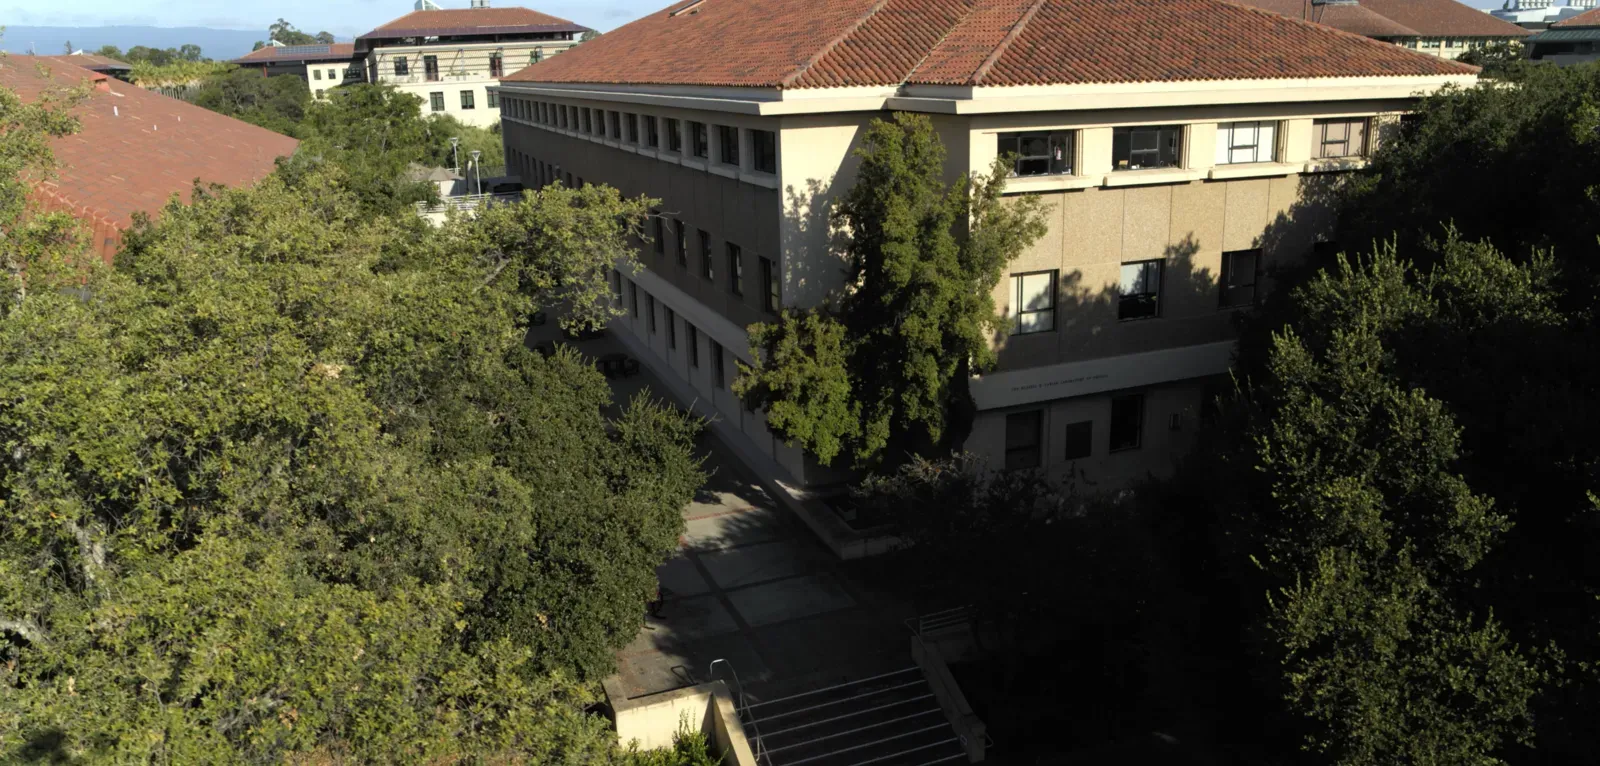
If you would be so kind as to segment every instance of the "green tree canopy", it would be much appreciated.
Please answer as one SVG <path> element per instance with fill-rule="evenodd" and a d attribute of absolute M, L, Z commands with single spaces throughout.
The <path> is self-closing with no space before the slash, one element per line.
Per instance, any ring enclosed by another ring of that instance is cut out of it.
<path fill-rule="evenodd" d="M 279 760 L 581 762 L 623 758 L 603 719 L 586 714 L 590 687 L 641 625 L 658 566 L 676 546 L 682 508 L 702 478 L 691 450 L 695 426 L 675 411 L 641 399 L 608 418 L 609 388 L 583 360 L 565 352 L 547 360 L 523 348 L 523 319 L 537 305 L 604 294 L 603 271 L 637 231 L 651 200 L 623 200 L 610 188 L 549 189 L 480 218 L 431 228 L 411 214 L 389 217 L 365 211 L 336 164 L 269 178 L 250 190 L 197 189 L 192 205 L 173 204 L 129 234 L 115 270 L 95 266 L 72 236 L 24 239 L 32 225 L 8 217 L 3 230 L 22 263 L 9 271 L 10 299 L 0 321 L 0 759 L 221 763 Z M 43 164 L 45 137 L 72 129 L 57 109 L 6 109 L 5 156 L 18 156 L 8 169 Z"/>
<path fill-rule="evenodd" d="M 849 233 L 843 288 L 822 305 L 805 311 L 786 311 L 780 322 L 751 327 L 752 353 L 761 365 L 744 370 L 735 390 L 765 407 L 772 430 L 828 463 L 843 453 L 859 464 L 873 464 L 889 453 L 925 454 L 961 444 L 973 414 L 966 383 L 970 373 L 987 369 L 995 358 L 989 342 L 1001 325 L 991 294 L 1009 262 L 1046 231 L 1038 201 L 1032 197 L 1002 198 L 1007 162 L 997 158 L 987 177 L 971 182 L 964 176 L 949 185 L 943 179 L 944 150 L 926 116 L 898 112 L 892 121 L 874 120 L 864 134 L 857 180 L 832 213 L 834 225 Z"/>
<path fill-rule="evenodd" d="M 280 19 L 268 27 L 269 39 L 284 45 L 332 44 L 335 40 L 334 36 L 325 31 L 320 32 L 313 35 L 299 30 L 284 19 Z"/>
<path fill-rule="evenodd" d="M 302 135 L 302 123 L 311 104 L 311 93 L 304 80 L 291 76 L 263 77 L 257 72 L 246 69 L 234 69 L 221 75 L 207 79 L 192 101 L 195 105 L 287 135 L 298 137 Z"/>

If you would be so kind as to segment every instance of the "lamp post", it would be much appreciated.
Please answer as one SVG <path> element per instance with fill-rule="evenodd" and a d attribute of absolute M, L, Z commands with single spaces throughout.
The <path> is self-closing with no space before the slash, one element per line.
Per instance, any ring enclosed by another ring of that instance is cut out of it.
<path fill-rule="evenodd" d="M 459 137 L 452 137 L 448 140 L 452 148 L 452 172 L 459 172 L 458 146 L 460 141 Z"/>
<path fill-rule="evenodd" d="M 473 150 L 470 152 L 471 160 L 471 165 L 476 171 L 476 177 L 477 181 L 476 188 L 476 193 L 481 197 L 481 165 L 478 160 L 481 154 L 481 150 Z"/>

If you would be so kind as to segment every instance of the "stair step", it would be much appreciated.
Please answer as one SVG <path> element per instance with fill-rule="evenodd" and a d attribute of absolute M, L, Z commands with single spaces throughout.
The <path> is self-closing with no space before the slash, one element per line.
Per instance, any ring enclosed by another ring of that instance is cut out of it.
<path fill-rule="evenodd" d="M 965 752 L 918 667 L 914 667 L 749 705 L 743 710 L 746 732 L 759 740 L 763 763 L 769 766 L 918 766 L 925 764 L 951 763 L 964 759 Z"/>

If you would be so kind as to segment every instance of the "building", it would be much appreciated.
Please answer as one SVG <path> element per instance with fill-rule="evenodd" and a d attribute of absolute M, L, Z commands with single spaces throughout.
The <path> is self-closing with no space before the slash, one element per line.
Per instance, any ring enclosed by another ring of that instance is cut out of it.
<path fill-rule="evenodd" d="M 1243 3 L 1291 17 L 1314 22 L 1352 33 L 1388 42 L 1426 54 L 1453 59 L 1468 51 L 1494 43 L 1515 42 L 1527 36 L 1528 30 L 1454 0 L 1237 0 Z"/>
<path fill-rule="evenodd" d="M 283 75 L 295 75 L 306 81 L 314 97 L 325 98 L 327 90 L 349 82 L 361 82 L 362 72 L 354 53 L 355 45 L 351 43 L 296 45 L 283 45 L 274 42 L 231 62 L 242 67 L 259 69 L 264 76 Z"/>
<path fill-rule="evenodd" d="M 138 211 L 154 215 L 173 197 L 188 200 L 195 182 L 240 186 L 254 183 L 274 171 L 276 159 L 294 153 L 296 140 L 75 66 L 76 56 L 37 57 L 12 55 L 0 61 L 0 86 L 15 90 L 25 102 L 36 100 L 46 90 L 90 84 L 89 97 L 71 110 L 81 124 L 78 132 L 51 142 L 56 162 L 55 175 L 34 185 L 33 195 L 44 208 L 71 212 L 91 227 L 93 250 L 109 263 Z M 48 72 L 42 77 L 35 66 L 43 64 Z"/>
<path fill-rule="evenodd" d="M 447 114 L 473 126 L 487 127 L 499 121 L 494 85 L 503 75 L 570 49 L 589 28 L 523 7 L 491 8 L 486 0 L 475 0 L 469 9 L 441 9 L 419 0 L 419 9 L 358 37 L 353 47 L 365 81 L 388 84 L 422 98 L 424 113 Z"/>
<path fill-rule="evenodd" d="M 1576 64 L 1600 59 L 1600 9 L 1594 9 L 1554 24 L 1548 29 L 1534 35 L 1527 40 L 1529 58 L 1538 61 L 1546 61 L 1562 65 Z"/>
<path fill-rule="evenodd" d="M 630 23 L 579 48 L 506 77 L 499 88 L 508 165 L 532 185 L 602 183 L 662 200 L 634 272 L 615 275 L 614 289 L 626 314 L 613 331 L 683 396 L 715 411 L 714 426 L 754 461 L 769 459 L 801 484 L 827 483 L 832 475 L 767 431 L 763 412 L 747 410 L 729 389 L 739 360 L 750 361 L 746 328 L 787 308 L 812 306 L 841 281 L 828 220 L 829 205 L 854 183 L 856 149 L 867 121 L 901 109 L 929 114 L 948 152 L 946 176 L 984 172 L 1001 152 L 1018 154 L 1007 193 L 1040 195 L 1048 207 L 1049 233 L 1011 265 L 993 295 L 1010 329 L 996 339 L 999 368 L 971 382 L 979 414 L 966 446 L 995 465 L 1081 472 L 1106 486 L 1165 469 L 1189 446 L 1207 394 L 1229 369 L 1234 345 L 1233 314 L 1254 304 L 1276 269 L 1335 237 L 1321 192 L 1339 171 L 1355 167 L 1421 93 L 1477 81 L 1473 67 L 1222 0 L 688 0 Z"/>
<path fill-rule="evenodd" d="M 80 67 L 95 72 L 108 75 L 120 80 L 127 81 L 132 69 L 131 65 L 119 60 L 80 50 L 72 53 L 70 61 Z"/>
<path fill-rule="evenodd" d="M 1557 22 L 1570 18 L 1596 7 L 1598 0 L 1571 0 L 1565 5 L 1555 5 L 1549 0 L 1507 0 L 1501 8 L 1490 11 L 1492 16 L 1530 30 L 1542 30 Z"/>

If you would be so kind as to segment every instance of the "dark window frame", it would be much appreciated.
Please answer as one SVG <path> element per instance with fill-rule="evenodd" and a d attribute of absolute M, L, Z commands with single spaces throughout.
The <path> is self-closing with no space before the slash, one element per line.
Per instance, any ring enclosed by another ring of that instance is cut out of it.
<path fill-rule="evenodd" d="M 719 160 L 721 164 L 737 167 L 741 166 L 740 137 L 740 129 L 734 126 L 718 125 L 719 147 Z M 731 142 L 727 139 L 732 138 Z"/>
<path fill-rule="evenodd" d="M 677 335 L 676 312 L 669 307 L 664 307 L 664 319 L 666 320 L 667 328 L 668 350 L 677 350 Z"/>
<path fill-rule="evenodd" d="M 608 135 L 611 139 L 620 141 L 622 136 L 622 131 L 620 119 L 620 112 L 615 110 L 607 110 Z"/>
<path fill-rule="evenodd" d="M 1003 449 L 1003 465 L 1005 470 L 1026 470 L 1039 468 L 1043 465 L 1044 453 L 1044 429 L 1045 413 L 1042 408 L 1006 413 Z M 1014 434 L 1018 436 L 1031 438 L 1017 439 Z"/>
<path fill-rule="evenodd" d="M 504 76 L 503 52 L 496 51 L 490 54 L 489 59 L 489 67 L 490 77 L 499 78 Z"/>
<path fill-rule="evenodd" d="M 1367 156 L 1371 132 L 1370 118 L 1360 117 L 1328 118 L 1316 119 L 1313 124 L 1314 136 L 1313 159 L 1338 159 L 1361 158 Z M 1329 139 L 1330 128 L 1341 128 L 1341 134 L 1335 138 Z M 1330 147 L 1340 147 L 1344 148 L 1330 151 Z"/>
<path fill-rule="evenodd" d="M 656 300 L 653 295 L 647 294 L 646 306 L 647 310 L 647 330 L 649 334 L 656 334 L 657 330 L 656 305 Z"/>
<path fill-rule="evenodd" d="M 762 308 L 766 313 L 779 314 L 781 305 L 781 284 L 778 277 L 777 261 L 763 257 L 759 257 L 761 276 L 763 283 Z"/>
<path fill-rule="evenodd" d="M 730 291 L 736 295 L 743 295 L 742 249 L 736 244 L 731 242 L 725 242 L 725 251 L 728 264 L 728 270 L 730 282 Z"/>
<path fill-rule="evenodd" d="M 666 245 L 665 219 L 657 212 L 652 216 L 654 232 L 654 250 L 657 255 L 664 257 Z"/>
<path fill-rule="evenodd" d="M 642 115 L 646 127 L 645 132 L 646 146 L 649 148 L 659 148 L 660 142 L 658 123 L 657 118 L 652 115 Z"/>
<path fill-rule="evenodd" d="M 752 147 L 752 168 L 757 172 L 772 174 L 777 174 L 777 135 L 775 131 L 751 129 Z"/>
<path fill-rule="evenodd" d="M 683 139 L 681 125 L 681 121 L 676 118 L 663 118 L 665 130 L 667 134 L 668 150 L 682 154 L 683 150 Z"/>
<path fill-rule="evenodd" d="M 1144 392 L 1135 392 L 1111 396 L 1111 418 L 1108 430 L 1108 453 L 1118 453 L 1140 449 L 1143 445 L 1143 433 L 1146 421 L 1145 412 L 1146 398 Z M 1134 420 L 1131 425 L 1124 421 L 1119 424 L 1119 417 L 1125 418 L 1129 416 L 1130 412 Z"/>
<path fill-rule="evenodd" d="M 438 64 L 437 56 L 429 55 L 424 55 L 423 57 L 425 80 L 429 82 L 437 82 L 441 80 Z"/>
<path fill-rule="evenodd" d="M 471 89 L 460 90 L 460 101 L 462 110 L 475 110 L 475 91 Z"/>
<path fill-rule="evenodd" d="M 1182 124 L 1172 125 L 1131 126 L 1113 128 L 1113 145 L 1112 158 L 1114 171 L 1123 171 L 1183 167 L 1184 159 L 1185 128 Z"/>
<path fill-rule="evenodd" d="M 1001 156 L 1013 155 L 1013 165 L 1010 177 L 1026 177 L 1055 175 L 1070 176 L 1075 174 L 1076 130 L 1049 130 L 1045 131 L 1024 131 L 1001 133 L 997 135 L 997 150 Z M 1041 145 L 1033 145 L 1034 141 L 1043 141 Z"/>
<path fill-rule="evenodd" d="M 697 230 L 700 241 L 701 269 L 701 275 L 704 279 L 714 282 L 715 276 L 712 240 L 711 235 L 706 230 Z"/>
<path fill-rule="evenodd" d="M 691 155 L 696 158 L 709 160 L 709 131 L 705 122 L 701 121 L 688 121 L 689 126 Z"/>
<path fill-rule="evenodd" d="M 1129 321 L 1160 318 L 1161 301 L 1160 297 L 1164 279 L 1164 259 L 1145 260 L 1121 263 L 1120 268 L 1132 266 L 1147 267 L 1154 264 L 1156 272 L 1154 290 L 1149 289 L 1148 272 L 1141 268 L 1139 279 L 1145 280 L 1144 291 L 1126 291 L 1122 288 L 1120 270 L 1119 277 L 1118 320 Z"/>
<path fill-rule="evenodd" d="M 699 369 L 700 365 L 700 359 L 698 339 L 699 332 L 697 327 L 686 321 L 685 322 L 685 329 L 690 367 L 694 369 Z"/>
<path fill-rule="evenodd" d="M 720 343 L 708 337 L 708 349 L 711 355 L 713 384 L 714 389 L 721 390 L 726 387 L 725 376 L 724 350 Z"/>
<path fill-rule="evenodd" d="M 1087 459 L 1093 456 L 1093 419 L 1068 423 L 1063 430 L 1064 444 L 1064 460 L 1070 460 Z"/>
<path fill-rule="evenodd" d="M 1058 284 L 1058 272 L 1054 269 L 1010 274 L 1012 285 L 1012 304 L 1013 312 L 1011 335 L 1029 335 L 1054 331 Z M 1028 276 L 1049 275 L 1049 307 L 1042 309 L 1026 309 L 1023 303 L 1023 287 Z M 1023 314 L 1046 314 L 1048 319 L 1042 329 L 1023 330 Z"/>
<path fill-rule="evenodd" d="M 1222 309 L 1248 307 L 1256 304 L 1261 267 L 1262 252 L 1260 248 L 1223 252 L 1222 257 L 1221 279 L 1219 283 L 1219 304 Z M 1243 275 L 1239 274 L 1239 261 L 1249 258 L 1248 274 Z M 1241 282 L 1241 276 L 1248 280 Z"/>
<path fill-rule="evenodd" d="M 676 249 L 677 260 L 680 267 L 688 268 L 688 258 L 687 243 L 688 237 L 686 224 L 681 220 L 675 219 Z"/>
<path fill-rule="evenodd" d="M 637 115 L 633 113 L 623 113 L 625 129 L 624 132 L 624 140 L 630 144 L 637 144 L 639 140 L 639 136 L 637 124 Z"/>
<path fill-rule="evenodd" d="M 445 96 L 444 92 L 430 92 L 430 110 L 433 112 L 442 112 L 446 110 L 446 106 L 444 100 Z"/>
<path fill-rule="evenodd" d="M 409 63 L 406 56 L 396 56 L 392 62 L 394 75 L 398 77 L 402 77 L 409 76 Z"/>

